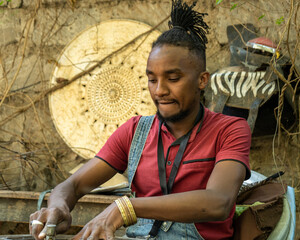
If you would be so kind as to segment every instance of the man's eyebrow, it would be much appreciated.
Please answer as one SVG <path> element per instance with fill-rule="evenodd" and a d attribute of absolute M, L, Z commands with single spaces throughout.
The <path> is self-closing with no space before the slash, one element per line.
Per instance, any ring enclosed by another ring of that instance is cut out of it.
<path fill-rule="evenodd" d="M 182 71 L 178 68 L 173 69 L 167 70 L 163 73 L 168 74 L 177 73 L 181 73 Z M 155 74 L 150 70 L 146 69 L 146 74 Z"/>
<path fill-rule="evenodd" d="M 176 69 L 172 69 L 165 71 L 166 74 L 179 73 L 183 72 L 178 68 L 174 68 Z"/>
<path fill-rule="evenodd" d="M 148 75 L 149 74 L 153 74 L 153 72 L 147 69 L 146 70 L 146 74 Z"/>

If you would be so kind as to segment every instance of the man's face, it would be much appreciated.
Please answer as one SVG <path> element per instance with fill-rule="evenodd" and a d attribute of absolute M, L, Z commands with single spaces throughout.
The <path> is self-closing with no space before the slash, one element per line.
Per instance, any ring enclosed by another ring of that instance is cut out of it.
<path fill-rule="evenodd" d="M 201 66 L 198 65 L 202 62 L 193 54 L 187 48 L 169 45 L 161 45 L 153 48 L 148 59 L 146 73 L 148 77 L 148 85 L 151 96 L 157 108 L 158 115 L 166 121 L 176 122 L 188 117 L 195 112 L 199 110 L 200 96 L 200 90 L 205 88 L 206 83 L 209 76 L 207 72 L 201 73 Z"/>

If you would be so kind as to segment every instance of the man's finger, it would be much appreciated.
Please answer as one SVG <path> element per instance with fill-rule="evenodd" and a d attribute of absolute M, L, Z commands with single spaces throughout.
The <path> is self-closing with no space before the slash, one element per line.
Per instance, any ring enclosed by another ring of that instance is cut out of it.
<path fill-rule="evenodd" d="M 37 233 L 41 232 L 44 227 L 44 225 L 32 225 L 31 227 L 33 235 L 34 234 L 39 234 Z"/>
<path fill-rule="evenodd" d="M 43 239 L 47 236 L 55 236 L 56 234 L 56 224 L 47 223 L 43 229 L 40 233 L 38 237 L 39 239 Z"/>
<path fill-rule="evenodd" d="M 43 229 L 39 232 L 38 239 L 44 239 L 46 236 L 46 231 L 47 229 L 46 224 Z"/>
<path fill-rule="evenodd" d="M 62 233 L 66 231 L 66 229 L 67 231 L 71 223 L 68 222 L 68 221 L 65 221 L 58 223 L 56 227 L 56 233 Z"/>
<path fill-rule="evenodd" d="M 75 235 L 72 239 L 73 240 L 83 239 L 83 234 L 84 234 L 86 230 L 85 226 L 80 232 Z"/>
<path fill-rule="evenodd" d="M 44 228 L 44 224 L 43 224 L 42 221 L 38 220 L 34 220 L 39 222 L 39 223 L 35 222 L 32 221 L 31 224 L 31 231 L 32 235 L 36 238 L 34 239 L 38 239 L 40 237 L 38 236 L 43 229 Z M 40 223 L 41 223 L 42 223 L 41 225 Z"/>
<path fill-rule="evenodd" d="M 88 239 L 88 238 L 91 234 L 91 229 L 88 227 L 84 229 L 86 230 L 83 232 L 83 234 L 80 239 L 84 239 L 84 240 Z"/>
<path fill-rule="evenodd" d="M 86 240 L 98 240 L 99 239 L 98 235 L 94 235 L 92 234 L 86 238 L 88 239 Z"/>
<path fill-rule="evenodd" d="M 114 240 L 114 238 L 115 240 L 114 235 L 113 231 L 109 230 L 107 230 L 106 233 L 106 239 L 109 240 Z"/>
<path fill-rule="evenodd" d="M 87 240 L 97 240 L 101 239 L 100 236 L 101 228 L 94 228 L 91 232 L 89 238 L 88 236 Z"/>
<path fill-rule="evenodd" d="M 31 214 L 29 220 L 29 229 L 31 236 L 33 233 L 32 224 L 35 223 L 37 222 L 33 222 L 37 220 L 35 219 L 38 219 L 39 215 L 38 212 L 34 212 L 36 213 Z"/>
<path fill-rule="evenodd" d="M 61 212 L 57 209 L 51 209 L 49 214 L 48 217 L 45 227 L 42 231 L 40 235 L 39 234 L 39 238 L 43 238 L 47 235 L 53 234 L 54 236 L 57 230 L 56 228 L 60 220 L 61 222 L 62 220 L 62 216 Z"/>

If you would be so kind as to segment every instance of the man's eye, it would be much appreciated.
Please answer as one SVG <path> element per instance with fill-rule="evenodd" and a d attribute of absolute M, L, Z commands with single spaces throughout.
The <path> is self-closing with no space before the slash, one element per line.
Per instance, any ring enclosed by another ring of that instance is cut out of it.
<path fill-rule="evenodd" d="M 148 79 L 148 81 L 152 83 L 156 82 L 156 79 Z"/>
<path fill-rule="evenodd" d="M 175 78 L 169 78 L 170 81 L 174 81 L 174 82 L 179 80 L 181 78 L 179 77 Z"/>

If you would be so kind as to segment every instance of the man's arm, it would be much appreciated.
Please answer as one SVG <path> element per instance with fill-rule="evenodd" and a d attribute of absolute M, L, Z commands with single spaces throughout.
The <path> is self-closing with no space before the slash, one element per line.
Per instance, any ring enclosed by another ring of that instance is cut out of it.
<path fill-rule="evenodd" d="M 137 216 L 144 218 L 150 218 L 160 220 L 165 220 L 181 222 L 195 222 L 218 221 L 226 220 L 235 202 L 240 187 L 245 177 L 246 171 L 245 166 L 238 162 L 228 160 L 217 163 L 209 179 L 206 189 L 168 195 L 157 197 L 141 198 L 131 199 L 133 205 Z"/>
<path fill-rule="evenodd" d="M 30 221 L 37 220 L 45 224 L 53 224 L 57 225 L 56 230 L 58 233 L 66 231 L 69 227 L 71 223 L 71 219 L 70 212 L 74 207 L 79 198 L 88 193 L 93 189 L 97 187 L 108 180 L 118 172 L 103 161 L 97 158 L 93 158 L 75 173 L 66 180 L 55 187 L 50 196 L 48 202 L 48 207 L 36 212 L 30 216 Z M 30 227 L 30 231 L 36 239 L 41 239 L 45 237 L 46 228 L 40 225 L 34 225 L 34 227 Z M 43 232 L 40 234 L 41 230 Z"/>
<path fill-rule="evenodd" d="M 48 201 L 48 207 L 55 206 L 57 205 L 57 199 L 59 198 L 69 206 L 70 211 L 72 210 L 75 204 L 79 198 L 88 193 L 92 190 L 108 180 L 118 172 L 106 163 L 100 159 L 96 158 L 93 158 L 77 171 L 72 175 L 64 182 L 58 185 L 52 192 Z"/>
<path fill-rule="evenodd" d="M 135 198 L 131 199 L 137 217 L 182 222 L 194 222 L 221 221 L 227 218 L 231 210 L 236 199 L 237 194 L 242 183 L 245 178 L 246 172 L 245 166 L 238 162 L 228 160 L 217 163 L 212 173 L 205 190 L 198 190 L 155 197 Z M 85 226 L 74 238 L 74 240 L 79 239 L 85 240 L 86 239 L 92 240 L 105 239 L 113 239 L 113 234 L 115 230 L 124 224 L 124 222 L 116 204 L 112 203 L 109 207 L 88 223 Z"/>

